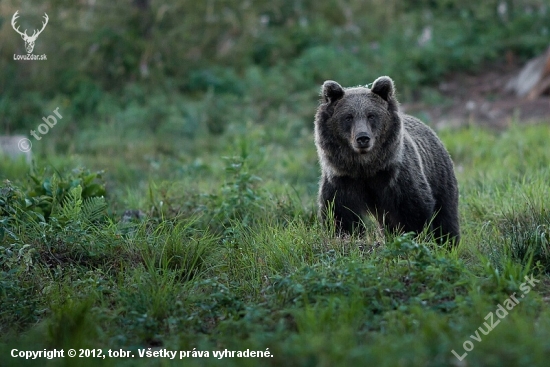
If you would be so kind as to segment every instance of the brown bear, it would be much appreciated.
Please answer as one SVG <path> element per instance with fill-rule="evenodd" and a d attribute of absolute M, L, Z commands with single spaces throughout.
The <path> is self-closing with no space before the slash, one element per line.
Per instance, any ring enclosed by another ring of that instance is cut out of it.
<path fill-rule="evenodd" d="M 440 243 L 458 243 L 460 237 L 458 211 L 458 186 L 450 156 L 433 130 L 416 118 L 400 112 L 392 79 L 383 75 L 373 83 L 371 89 L 365 87 L 343 88 L 335 81 L 326 81 L 322 88 L 322 100 L 315 117 L 315 142 L 322 171 L 318 198 L 321 219 L 326 222 L 329 211 L 333 213 L 339 233 L 352 233 L 355 228 L 360 229 L 361 217 L 369 212 L 375 216 L 379 223 L 391 231 L 421 233 L 426 226 Z"/>

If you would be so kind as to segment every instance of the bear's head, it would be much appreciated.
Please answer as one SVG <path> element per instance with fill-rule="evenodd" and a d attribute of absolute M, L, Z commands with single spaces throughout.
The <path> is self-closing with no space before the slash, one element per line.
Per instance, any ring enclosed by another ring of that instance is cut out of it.
<path fill-rule="evenodd" d="M 365 165 L 374 164 L 378 161 L 388 161 L 389 150 L 395 152 L 400 150 L 391 146 L 399 143 L 401 131 L 401 122 L 398 112 L 398 103 L 395 97 L 395 91 L 394 84 L 391 78 L 385 76 L 377 78 L 371 88 L 362 87 L 344 88 L 335 81 L 326 81 L 321 89 L 322 100 L 317 113 L 315 122 L 316 134 L 316 143 L 323 162 L 327 160 L 336 171 L 343 172 L 356 168 L 357 164 Z"/>

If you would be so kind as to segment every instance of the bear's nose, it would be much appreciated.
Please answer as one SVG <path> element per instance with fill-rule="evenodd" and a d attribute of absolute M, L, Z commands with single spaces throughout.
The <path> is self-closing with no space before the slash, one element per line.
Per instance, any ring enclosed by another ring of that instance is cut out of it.
<path fill-rule="evenodd" d="M 356 143 L 357 143 L 359 147 L 367 147 L 370 140 L 370 136 L 366 133 L 359 133 L 356 138 Z"/>

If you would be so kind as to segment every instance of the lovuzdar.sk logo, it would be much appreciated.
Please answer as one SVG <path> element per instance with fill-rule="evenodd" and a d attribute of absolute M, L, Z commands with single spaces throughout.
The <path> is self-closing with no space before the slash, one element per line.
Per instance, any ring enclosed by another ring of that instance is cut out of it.
<path fill-rule="evenodd" d="M 36 55 L 32 54 L 35 44 L 36 39 L 42 32 L 46 26 L 49 19 L 47 14 L 45 13 L 43 17 L 45 22 L 42 22 L 42 28 L 38 31 L 35 29 L 30 37 L 27 33 L 27 29 L 25 29 L 23 33 L 19 30 L 19 26 L 16 26 L 16 21 L 19 16 L 17 10 L 12 18 L 11 23 L 14 30 L 21 36 L 24 41 L 27 55 L 18 55 L 14 54 L 14 60 L 46 60 L 46 55 Z"/>

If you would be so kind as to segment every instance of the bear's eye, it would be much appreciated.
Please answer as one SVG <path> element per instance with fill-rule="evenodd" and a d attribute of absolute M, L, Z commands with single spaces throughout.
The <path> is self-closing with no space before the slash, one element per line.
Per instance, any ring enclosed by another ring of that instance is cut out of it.
<path fill-rule="evenodd" d="M 344 119 L 345 119 L 345 122 L 349 122 L 348 123 L 353 121 L 353 116 L 351 114 L 347 114 L 349 115 L 346 115 Z"/>
<path fill-rule="evenodd" d="M 373 114 L 369 114 L 367 117 L 368 121 L 373 122 L 376 120 L 375 116 Z"/>

